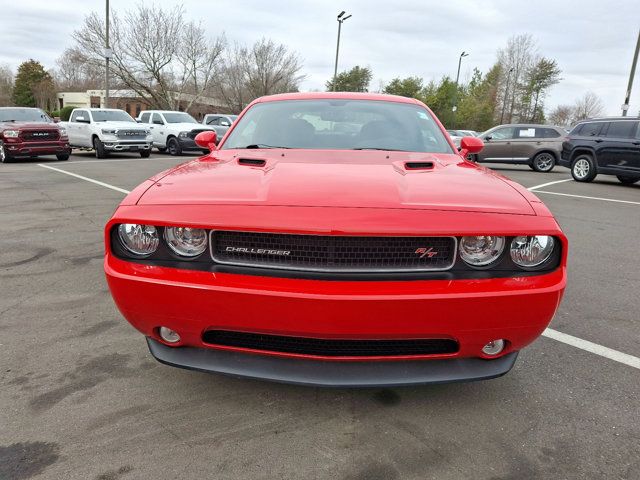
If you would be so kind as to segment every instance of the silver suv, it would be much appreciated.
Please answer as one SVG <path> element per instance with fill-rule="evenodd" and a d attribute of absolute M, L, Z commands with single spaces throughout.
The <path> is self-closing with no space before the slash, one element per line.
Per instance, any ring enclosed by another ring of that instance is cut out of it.
<path fill-rule="evenodd" d="M 523 164 L 538 172 L 550 172 L 559 160 L 563 141 L 567 134 L 564 128 L 546 125 L 524 124 L 498 125 L 478 136 L 484 141 L 485 145 L 482 151 L 470 159 L 482 163 L 496 163 Z"/>

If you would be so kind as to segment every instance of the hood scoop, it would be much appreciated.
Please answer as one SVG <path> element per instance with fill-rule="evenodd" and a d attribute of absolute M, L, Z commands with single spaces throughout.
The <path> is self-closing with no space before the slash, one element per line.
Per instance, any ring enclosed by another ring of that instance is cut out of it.
<path fill-rule="evenodd" d="M 262 159 L 243 158 L 239 158 L 238 160 L 238 164 L 240 165 L 258 167 L 264 167 L 266 164 L 266 160 Z"/>
<path fill-rule="evenodd" d="M 427 162 L 405 162 L 404 166 L 406 170 L 429 170 L 433 169 L 434 165 L 434 163 L 430 161 L 425 161 Z"/>

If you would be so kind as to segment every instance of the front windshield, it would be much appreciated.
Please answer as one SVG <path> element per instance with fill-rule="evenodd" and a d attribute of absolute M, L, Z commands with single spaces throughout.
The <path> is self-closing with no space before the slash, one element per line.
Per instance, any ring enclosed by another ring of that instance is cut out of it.
<path fill-rule="evenodd" d="M 295 100 L 258 103 L 249 109 L 233 130 L 221 149 L 259 148 L 336 149 L 347 150 L 392 150 L 443 153 L 454 153 L 451 147 L 430 113 L 419 105 L 387 101 L 329 99 Z"/>
<path fill-rule="evenodd" d="M 111 121 L 132 122 L 136 121 L 128 114 L 124 111 L 118 110 L 93 110 L 92 112 L 93 122 L 107 122 Z"/>
<path fill-rule="evenodd" d="M 43 111 L 36 108 L 9 108 L 5 109 L 0 109 L 0 122 L 34 122 L 51 123 L 54 121 Z"/>
<path fill-rule="evenodd" d="M 168 113 L 163 113 L 164 117 L 167 123 L 198 123 L 192 116 L 187 113 L 181 112 L 172 112 Z"/>

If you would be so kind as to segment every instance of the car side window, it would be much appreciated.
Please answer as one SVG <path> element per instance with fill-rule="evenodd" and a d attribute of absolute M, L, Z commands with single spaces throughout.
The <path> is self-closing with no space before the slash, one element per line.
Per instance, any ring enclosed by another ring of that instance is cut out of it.
<path fill-rule="evenodd" d="M 163 125 L 164 123 L 162 120 L 161 116 L 157 113 L 154 113 L 152 117 L 152 123 L 155 124 Z"/>
<path fill-rule="evenodd" d="M 514 127 L 506 127 L 504 128 L 500 128 L 488 134 L 487 136 L 490 136 L 492 140 L 503 140 L 510 139 L 514 138 Z"/>
<path fill-rule="evenodd" d="M 594 122 L 590 123 L 585 123 L 580 131 L 580 135 L 589 137 L 590 136 L 598 136 L 604 124 L 606 123 L 602 122 Z"/>
<path fill-rule="evenodd" d="M 219 125 L 220 117 L 210 117 L 207 121 L 207 125 Z"/>
<path fill-rule="evenodd" d="M 151 114 L 149 113 L 142 113 L 141 118 L 140 116 L 142 124 L 143 123 L 149 123 L 149 118 L 150 120 Z"/>
<path fill-rule="evenodd" d="M 528 139 L 535 138 L 537 135 L 536 129 L 531 127 L 520 127 L 516 129 L 516 134 L 515 138 Z"/>
<path fill-rule="evenodd" d="M 559 132 L 554 129 L 550 128 L 539 128 L 537 129 L 536 130 L 536 137 L 541 138 L 557 138 L 561 136 Z"/>
<path fill-rule="evenodd" d="M 77 110 L 75 110 L 72 114 L 70 118 L 70 122 L 75 122 L 77 117 L 80 116 L 79 111 Z"/>
<path fill-rule="evenodd" d="M 616 122 L 611 122 L 606 134 L 606 137 L 613 138 L 632 138 L 637 128 L 638 122 L 630 121 L 618 121 Z"/>

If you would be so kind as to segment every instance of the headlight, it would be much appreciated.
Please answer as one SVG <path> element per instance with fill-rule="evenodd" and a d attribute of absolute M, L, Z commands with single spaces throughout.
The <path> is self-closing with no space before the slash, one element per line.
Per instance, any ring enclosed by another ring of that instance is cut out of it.
<path fill-rule="evenodd" d="M 65 128 L 60 127 L 59 130 L 61 138 L 62 137 L 67 137 L 67 132 Z"/>
<path fill-rule="evenodd" d="M 118 228 L 118 233 L 121 243 L 127 250 L 135 255 L 142 256 L 148 256 L 155 252 L 159 244 L 159 239 L 156 227 L 150 225 L 130 224 L 120 224 Z"/>
<path fill-rule="evenodd" d="M 543 236 L 519 236 L 514 238 L 511 243 L 510 250 L 511 257 L 514 263 L 521 267 L 527 268 L 531 268 L 539 266 L 549 259 L 554 249 L 555 241 L 553 237 L 541 235 Z"/>
<path fill-rule="evenodd" d="M 465 263 L 477 267 L 489 265 L 499 258 L 504 249 L 505 243 L 504 237 L 498 236 L 466 236 L 461 239 L 459 247 L 460 256 Z"/>
<path fill-rule="evenodd" d="M 103 129 L 100 131 L 104 134 L 111 135 L 115 135 L 117 132 L 117 130 L 113 129 Z"/>
<path fill-rule="evenodd" d="M 17 138 L 19 135 L 19 131 L 15 130 L 5 130 L 3 133 L 4 136 L 8 138 Z"/>
<path fill-rule="evenodd" d="M 200 255 L 205 251 L 207 244 L 207 234 L 205 230 L 196 228 L 186 227 L 166 227 L 164 233 L 164 237 L 169 247 L 178 255 L 188 257 L 194 257 Z"/>
<path fill-rule="evenodd" d="M 186 138 L 189 132 L 185 131 L 183 131 L 179 133 L 178 137 L 181 138 Z"/>

